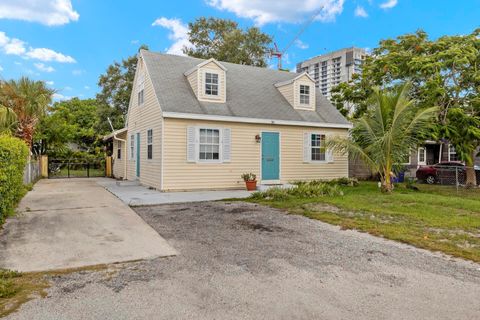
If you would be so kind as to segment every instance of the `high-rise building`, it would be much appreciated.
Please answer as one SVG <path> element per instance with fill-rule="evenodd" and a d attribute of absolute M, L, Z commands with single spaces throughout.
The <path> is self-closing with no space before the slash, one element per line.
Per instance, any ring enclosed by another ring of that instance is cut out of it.
<path fill-rule="evenodd" d="M 313 57 L 297 64 L 296 71 L 300 73 L 307 71 L 311 77 L 315 79 L 316 86 L 325 97 L 330 98 L 330 92 L 333 87 L 343 82 L 347 82 L 351 80 L 354 73 L 361 73 L 362 64 L 367 54 L 365 50 L 360 48 L 352 47 L 342 49 L 329 53 Z"/>

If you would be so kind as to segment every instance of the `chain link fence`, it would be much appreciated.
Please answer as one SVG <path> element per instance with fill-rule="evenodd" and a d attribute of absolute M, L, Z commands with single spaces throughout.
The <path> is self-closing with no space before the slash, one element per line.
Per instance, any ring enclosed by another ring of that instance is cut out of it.
<path fill-rule="evenodd" d="M 480 166 L 468 167 L 460 163 L 450 163 L 452 162 L 432 165 L 418 166 L 405 165 L 400 167 L 400 169 L 395 170 L 393 179 L 394 183 L 415 182 L 420 184 L 444 186 L 454 187 L 458 191 L 467 187 L 480 186 Z M 354 177 L 363 180 L 379 181 L 379 174 L 372 174 L 368 168 L 361 164 L 351 164 L 349 170 L 350 177 Z M 480 189 L 477 190 L 480 194 Z"/>

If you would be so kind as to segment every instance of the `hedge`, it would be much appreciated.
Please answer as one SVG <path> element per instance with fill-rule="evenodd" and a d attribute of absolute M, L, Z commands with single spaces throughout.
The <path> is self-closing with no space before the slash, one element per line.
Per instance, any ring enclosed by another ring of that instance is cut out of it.
<path fill-rule="evenodd" d="M 0 226 L 7 216 L 13 214 L 15 207 L 25 193 L 25 188 L 23 184 L 23 179 L 24 169 L 26 165 L 29 152 L 28 148 L 24 141 L 17 138 L 6 135 L 0 135 Z"/>

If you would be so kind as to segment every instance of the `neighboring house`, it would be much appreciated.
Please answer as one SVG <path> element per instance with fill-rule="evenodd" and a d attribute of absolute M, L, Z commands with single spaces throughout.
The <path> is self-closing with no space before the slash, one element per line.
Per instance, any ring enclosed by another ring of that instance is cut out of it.
<path fill-rule="evenodd" d="M 195 58 L 155 53 L 141 49 L 129 107 L 126 127 L 104 138 L 113 139 L 114 175 L 118 178 L 137 180 L 141 183 L 164 191 L 179 190 L 245 188 L 240 174 L 247 172 L 255 172 L 260 183 L 267 184 L 285 183 L 297 180 L 328 179 L 348 176 L 348 159 L 347 155 L 333 154 L 325 146 L 325 141 L 333 135 L 346 136 L 351 125 L 315 88 L 315 81 L 307 74 L 298 74 L 275 70 Z"/>

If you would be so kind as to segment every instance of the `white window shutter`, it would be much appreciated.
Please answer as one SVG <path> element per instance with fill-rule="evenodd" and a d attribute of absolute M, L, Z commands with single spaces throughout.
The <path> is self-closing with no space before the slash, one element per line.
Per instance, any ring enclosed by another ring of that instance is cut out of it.
<path fill-rule="evenodd" d="M 222 152 L 223 162 L 230 162 L 231 160 L 231 129 L 229 128 L 224 128 L 222 134 Z"/>
<path fill-rule="evenodd" d="M 326 149 L 326 159 L 328 163 L 332 163 L 334 162 L 334 158 L 333 151 L 331 148 L 327 148 L 329 149 Z M 326 141 L 328 141 L 332 138 L 332 134 L 327 134 L 326 137 Z"/>
<path fill-rule="evenodd" d="M 311 161 L 311 134 L 308 132 L 304 132 L 304 141 L 303 145 L 304 151 L 304 162 L 308 163 L 309 162 Z"/>
<path fill-rule="evenodd" d="M 187 151 L 186 149 L 187 157 L 187 162 L 196 162 L 196 151 L 197 149 L 196 144 L 197 146 L 196 139 L 196 127 L 190 126 L 187 129 Z"/>

